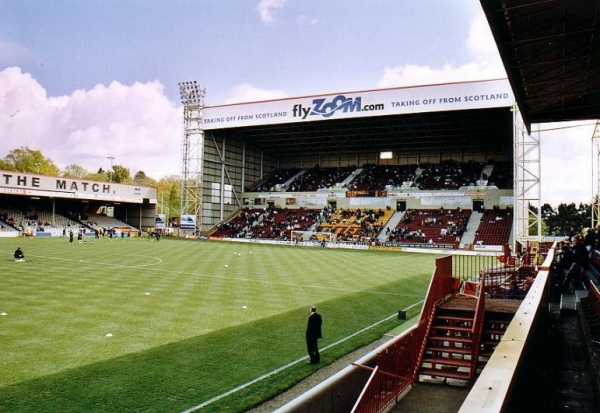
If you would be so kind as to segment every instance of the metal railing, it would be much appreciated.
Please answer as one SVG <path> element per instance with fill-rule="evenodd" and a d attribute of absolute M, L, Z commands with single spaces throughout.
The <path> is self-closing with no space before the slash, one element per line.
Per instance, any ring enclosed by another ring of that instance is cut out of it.
<path fill-rule="evenodd" d="M 480 278 L 479 289 L 477 298 L 477 302 L 472 330 L 473 343 L 471 357 L 471 368 L 469 378 L 471 385 L 474 381 L 477 373 L 477 369 L 480 346 L 479 344 L 483 330 L 485 314 L 485 290 L 486 276 L 484 272 L 482 272 Z"/>
<path fill-rule="evenodd" d="M 371 376 L 352 410 L 353 413 L 375 413 L 382 412 L 414 382 L 415 372 L 418 368 L 419 358 L 423 348 L 429 323 L 436 304 L 445 300 L 450 294 L 452 290 L 452 256 L 436 259 L 436 267 L 428 289 L 427 297 L 421 311 L 421 315 L 418 324 L 399 337 L 377 355 L 377 367 L 373 369 L 366 367 L 362 367 L 372 370 Z"/>

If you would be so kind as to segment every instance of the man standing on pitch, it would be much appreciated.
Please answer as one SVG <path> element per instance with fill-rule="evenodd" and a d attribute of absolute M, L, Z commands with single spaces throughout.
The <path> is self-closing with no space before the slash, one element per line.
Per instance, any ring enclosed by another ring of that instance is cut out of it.
<path fill-rule="evenodd" d="M 318 347 L 318 339 L 322 338 L 322 330 L 321 332 L 322 319 L 321 315 L 317 313 L 316 307 L 312 306 L 310 309 L 310 315 L 308 318 L 306 333 L 306 338 L 307 348 L 310 359 L 310 364 L 316 364 L 320 362 L 320 355 Z"/>

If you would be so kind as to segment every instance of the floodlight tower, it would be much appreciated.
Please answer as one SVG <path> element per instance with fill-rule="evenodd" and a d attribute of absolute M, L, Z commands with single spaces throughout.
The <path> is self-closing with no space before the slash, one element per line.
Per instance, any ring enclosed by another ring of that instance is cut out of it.
<path fill-rule="evenodd" d="M 516 241 L 524 245 L 531 241 L 541 241 L 542 237 L 541 214 L 541 192 L 540 179 L 541 173 L 540 150 L 540 132 L 530 133 L 522 122 L 518 107 L 515 105 L 512 110 L 514 128 L 513 132 L 515 172 L 514 181 L 514 236 Z"/>
<path fill-rule="evenodd" d="M 196 228 L 202 228 L 202 216 L 201 212 L 202 198 L 202 157 L 204 140 L 202 110 L 204 106 L 205 89 L 201 89 L 196 81 L 179 82 L 179 87 L 181 99 L 183 106 L 183 127 L 182 158 L 181 189 L 181 216 L 190 215 L 195 217 Z"/>

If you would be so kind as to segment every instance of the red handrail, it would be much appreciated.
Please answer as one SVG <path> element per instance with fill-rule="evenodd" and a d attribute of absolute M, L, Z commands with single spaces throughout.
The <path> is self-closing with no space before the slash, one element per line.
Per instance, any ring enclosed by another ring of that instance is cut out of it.
<path fill-rule="evenodd" d="M 378 353 L 376 361 L 377 367 L 373 370 L 370 378 L 354 406 L 352 410 L 353 413 L 379 413 L 383 411 L 415 381 L 418 370 L 419 359 L 426 338 L 427 330 L 437 304 L 444 301 L 452 292 L 452 256 L 442 258 L 436 259 L 436 265 L 421 312 L 418 324 L 406 331 L 383 350 Z"/>
<path fill-rule="evenodd" d="M 482 271 L 480 275 L 479 286 L 475 315 L 472 330 L 473 343 L 471 355 L 471 366 L 469 379 L 472 383 L 476 376 L 480 345 L 481 336 L 483 331 L 485 312 L 485 281 L 486 277 L 485 272 Z"/>

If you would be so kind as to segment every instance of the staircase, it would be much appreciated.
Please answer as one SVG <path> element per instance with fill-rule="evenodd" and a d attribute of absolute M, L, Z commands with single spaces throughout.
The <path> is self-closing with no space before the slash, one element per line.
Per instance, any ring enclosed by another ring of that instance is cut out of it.
<path fill-rule="evenodd" d="M 387 222 L 385 226 L 382 228 L 377 237 L 378 240 L 383 243 L 388 241 L 388 236 L 386 230 L 389 228 L 391 232 L 397 225 L 400 221 L 404 215 L 404 211 L 396 211 L 392 216 Z"/>
<path fill-rule="evenodd" d="M 483 214 L 477 211 L 473 211 L 466 226 L 466 230 L 463 234 L 461 238 L 461 244 L 465 245 L 469 244 L 470 245 L 474 244 L 475 234 L 479 225 Z"/>
<path fill-rule="evenodd" d="M 472 298 L 454 297 L 449 301 L 437 307 L 426 340 L 424 352 L 418 374 L 418 378 L 420 382 L 443 383 L 464 386 L 471 384 L 471 378 L 477 376 L 482 370 L 500 341 L 515 312 L 490 311 L 486 308 L 483 324 L 483 330 L 479 341 L 472 334 L 475 312 L 476 300 Z M 477 354 L 476 360 L 473 359 L 473 353 Z"/>

